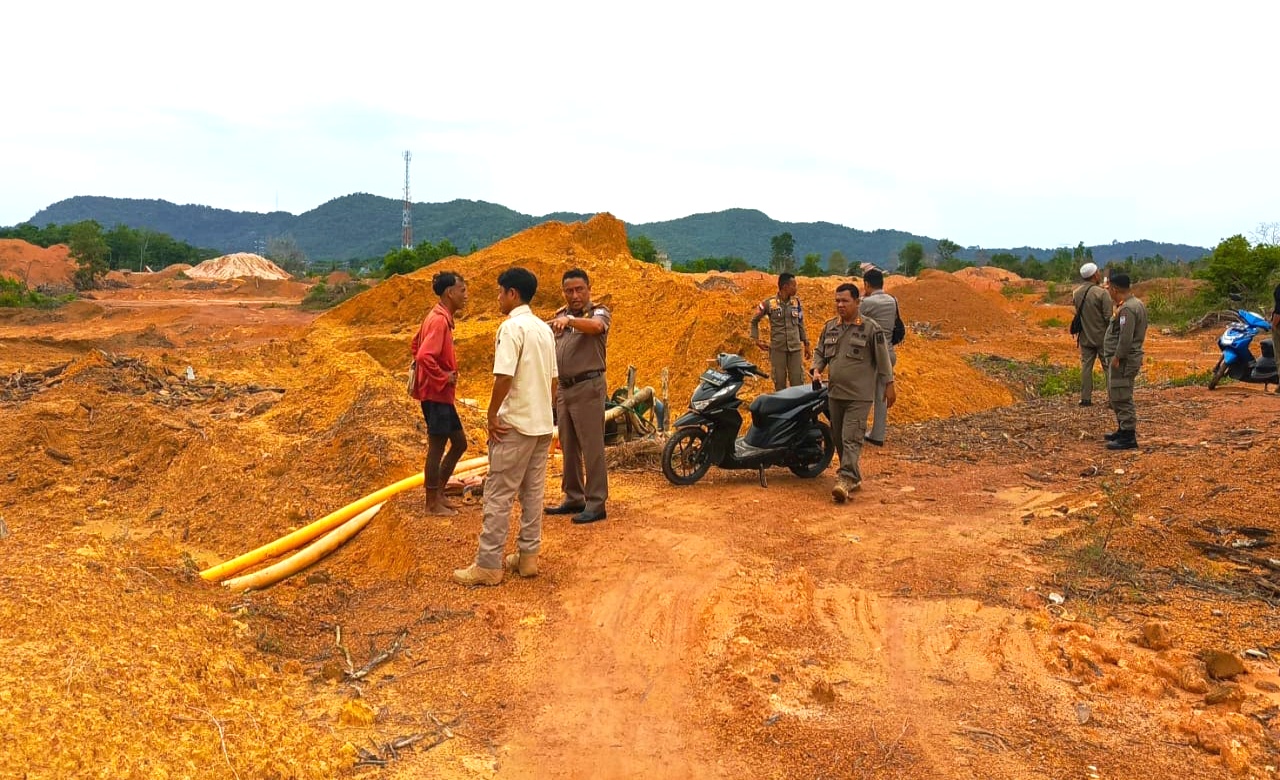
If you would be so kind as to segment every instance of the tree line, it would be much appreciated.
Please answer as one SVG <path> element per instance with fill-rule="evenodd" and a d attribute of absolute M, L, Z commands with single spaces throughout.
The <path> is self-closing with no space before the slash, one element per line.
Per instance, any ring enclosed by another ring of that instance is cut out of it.
<path fill-rule="evenodd" d="M 1221 241 L 1207 257 L 1189 261 L 1165 258 L 1159 254 L 1139 257 L 1131 254 L 1123 259 L 1101 264 L 1108 273 L 1125 273 L 1135 281 L 1163 278 L 1195 278 L 1208 282 L 1195 303 L 1207 307 L 1219 305 L 1233 295 L 1241 296 L 1247 306 L 1267 308 L 1280 273 L 1280 222 L 1261 224 L 1253 233 L 1253 242 L 1239 234 Z M 1093 250 L 1080 241 L 1075 248 L 1060 247 L 1043 261 L 1030 252 L 1023 257 L 1011 252 L 979 253 L 976 261 L 957 257 L 962 248 L 958 243 L 944 238 L 937 242 L 936 252 L 927 254 L 922 242 L 908 241 L 897 253 L 897 267 L 890 272 L 916 277 L 927 267 L 949 272 L 984 265 L 1004 269 L 1026 279 L 1050 282 L 1078 283 L 1080 266 L 1094 261 Z M 799 276 L 861 276 L 862 261 L 849 261 L 838 249 L 824 260 L 819 253 L 806 253 L 797 267 L 795 238 L 788 231 L 771 237 L 769 270 L 774 273 L 791 272 Z M 674 271 L 689 272 L 727 271 L 738 272 L 749 270 L 750 264 L 742 257 L 708 257 L 670 266 Z M 632 257 L 645 262 L 659 262 L 660 253 L 652 240 L 642 234 L 628 239 Z"/>

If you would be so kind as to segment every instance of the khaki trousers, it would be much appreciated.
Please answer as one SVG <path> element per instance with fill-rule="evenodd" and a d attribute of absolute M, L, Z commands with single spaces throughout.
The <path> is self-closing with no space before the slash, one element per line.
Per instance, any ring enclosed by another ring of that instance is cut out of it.
<path fill-rule="evenodd" d="M 1109 361 L 1102 355 L 1100 347 L 1093 347 L 1081 344 L 1079 348 L 1081 357 L 1081 400 L 1091 401 L 1093 390 L 1093 364 L 1096 359 L 1099 364 L 1104 378 L 1104 387 L 1109 388 Z"/>
<path fill-rule="evenodd" d="M 503 553 L 509 530 L 512 507 L 518 495 L 521 507 L 521 514 L 517 545 L 519 552 L 538 553 L 540 549 L 542 516 L 548 454 L 552 435 L 528 436 L 509 429 L 500 440 L 489 444 L 489 473 L 484 485 L 482 530 L 479 536 L 476 563 L 480 568 L 499 569 L 503 567 Z"/>
<path fill-rule="evenodd" d="M 785 389 L 789 386 L 798 386 L 805 383 L 805 375 L 802 350 L 790 351 L 779 349 L 771 349 L 770 353 L 772 378 L 774 382 L 775 392 Z"/>
<path fill-rule="evenodd" d="M 841 400 L 829 398 L 829 411 L 840 464 L 837 474 L 846 478 L 857 484 L 861 484 L 860 459 L 868 415 L 872 406 L 873 401 Z"/>
<path fill-rule="evenodd" d="M 565 504 L 584 506 L 587 512 L 603 511 L 608 498 L 608 485 L 604 438 L 604 424 L 606 381 L 604 375 L 560 389 L 557 398 L 557 413 L 563 460 L 562 490 Z"/>
<path fill-rule="evenodd" d="M 1136 409 L 1133 398 L 1134 381 L 1139 372 L 1143 356 L 1131 356 L 1121 361 L 1121 365 L 1109 372 L 1108 384 L 1110 404 L 1115 414 L 1119 430 L 1132 431 L 1136 429 L 1137 421 Z"/>

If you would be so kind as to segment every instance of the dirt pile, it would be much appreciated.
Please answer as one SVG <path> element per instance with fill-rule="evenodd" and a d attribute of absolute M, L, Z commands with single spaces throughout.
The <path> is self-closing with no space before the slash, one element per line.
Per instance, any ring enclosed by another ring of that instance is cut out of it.
<path fill-rule="evenodd" d="M 255 278 L 273 280 L 286 280 L 292 277 L 268 259 L 252 253 L 234 253 L 205 261 L 187 270 L 186 275 L 192 279 L 207 280 L 227 280 L 239 278 Z"/>
<path fill-rule="evenodd" d="M 953 276 L 978 290 L 999 292 L 1006 286 L 1019 286 L 1025 284 L 1029 281 L 1011 271 L 991 266 L 984 266 L 980 267 L 967 267 L 955 272 Z"/>
<path fill-rule="evenodd" d="M 584 223 L 544 223 L 467 257 L 450 258 L 408 275 L 395 277 L 327 313 L 315 322 L 317 332 L 330 332 L 341 350 L 364 350 L 397 375 L 407 370 L 409 340 L 436 298 L 430 288 L 431 277 L 439 270 L 456 270 L 469 281 L 470 305 L 458 321 L 455 332 L 461 368 L 460 395 L 486 403 L 489 395 L 494 335 L 502 317 L 497 307 L 495 279 L 500 272 L 513 265 L 525 266 L 539 277 L 540 286 L 531 306 L 539 316 L 548 317 L 564 303 L 558 287 L 562 273 L 579 266 L 591 276 L 594 299 L 613 311 L 608 379 L 610 389 L 624 385 L 628 365 L 637 367 L 639 384 L 660 388 L 664 368 L 669 374 L 669 399 L 674 413 L 683 409 L 709 359 L 721 352 L 739 353 L 767 368 L 769 359 L 749 339 L 749 320 L 757 302 L 776 292 L 776 276 L 757 271 L 714 276 L 718 281 L 707 286 L 707 276 L 678 274 L 632 258 L 626 244 L 625 226 L 611 215 L 601 214 Z M 974 411 L 1013 401 L 1007 391 L 950 355 L 944 343 L 912 338 L 899 350 L 900 372 L 911 381 L 900 382 L 896 420 L 913 421 L 945 413 Z M 968 329 L 993 329 L 1011 322 L 998 295 L 987 298 L 946 274 L 905 285 L 904 318 L 917 311 L 916 319 L 945 319 L 942 326 L 957 335 Z M 841 278 L 800 279 L 800 296 L 806 301 L 810 339 L 815 342 L 823 321 L 834 315 L 833 294 Z M 771 383 L 761 382 L 753 391 L 771 390 Z"/>
<path fill-rule="evenodd" d="M 913 281 L 900 277 L 890 277 L 885 288 L 899 299 L 904 322 L 926 322 L 938 328 L 947 336 L 984 335 L 1014 332 L 1019 326 L 1011 312 L 1009 302 L 997 291 L 977 289 L 951 274 L 928 269 Z"/>
<path fill-rule="evenodd" d="M 19 239 L 0 239 L 0 275 L 25 283 L 29 289 L 70 290 L 73 286 L 73 277 L 78 265 L 69 256 L 68 247 L 60 244 L 45 248 L 40 247 Z"/>

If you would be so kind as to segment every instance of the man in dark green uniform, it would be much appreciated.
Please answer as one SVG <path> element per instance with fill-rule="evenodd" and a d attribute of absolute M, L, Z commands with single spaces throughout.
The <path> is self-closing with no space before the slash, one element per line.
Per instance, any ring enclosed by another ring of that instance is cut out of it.
<path fill-rule="evenodd" d="M 751 321 L 750 336 L 759 348 L 770 355 L 772 376 L 776 391 L 804 383 L 804 361 L 811 358 L 811 349 L 806 333 L 802 305 L 796 293 L 797 287 L 794 274 L 784 272 L 778 276 L 778 294 L 765 300 L 758 305 Z M 759 330 L 759 321 L 767 316 L 770 327 L 770 342 L 761 341 Z"/>
<path fill-rule="evenodd" d="M 1132 294 L 1130 278 L 1124 274 L 1115 274 L 1110 277 L 1109 293 L 1116 308 L 1104 339 L 1103 352 L 1109 366 L 1108 380 L 1109 400 L 1117 419 L 1118 430 L 1107 436 L 1107 448 L 1113 450 L 1132 450 L 1138 447 L 1136 435 L 1137 416 L 1133 398 L 1134 381 L 1140 370 L 1144 356 L 1144 345 L 1148 322 L 1145 305 Z"/>
<path fill-rule="evenodd" d="M 859 314 L 858 288 L 849 282 L 837 287 L 835 298 L 837 317 L 827 321 L 823 326 L 811 373 L 815 381 L 825 368 L 829 374 L 829 412 L 840 458 L 840 465 L 832 492 L 833 499 L 838 503 L 844 502 L 852 491 L 860 489 L 862 478 L 859 464 L 868 415 L 876 395 L 877 380 L 883 381 L 886 407 L 892 407 L 896 400 L 892 362 L 889 351 L 889 334 L 874 321 Z"/>

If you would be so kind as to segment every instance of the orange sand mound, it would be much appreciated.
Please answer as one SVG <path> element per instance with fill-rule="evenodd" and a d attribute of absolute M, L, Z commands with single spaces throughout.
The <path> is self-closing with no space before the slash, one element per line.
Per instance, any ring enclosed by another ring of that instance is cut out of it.
<path fill-rule="evenodd" d="M 694 276 L 674 273 L 630 257 L 623 223 L 604 213 L 584 223 L 547 222 L 466 257 L 449 258 L 408 275 L 395 277 L 318 318 L 315 330 L 338 330 L 340 349 L 366 351 L 392 372 L 407 370 L 410 341 L 422 317 L 436 301 L 429 279 L 439 270 L 459 271 L 469 282 L 470 302 L 454 329 L 461 370 L 460 395 L 488 403 L 494 336 L 501 318 L 496 301 L 496 277 L 504 269 L 518 264 L 536 273 L 541 283 L 531 307 L 546 318 L 564 303 L 558 287 L 563 271 L 580 266 L 591 276 L 595 301 L 609 306 L 613 314 L 608 379 L 610 389 L 624 385 L 628 365 L 637 367 L 639 384 L 660 388 L 663 369 L 669 370 L 669 398 L 675 413 L 683 409 L 709 359 L 721 351 L 740 353 L 768 369 L 768 360 L 749 339 L 749 323 L 754 304 L 776 291 L 776 277 L 759 271 L 725 275 L 733 283 L 704 288 Z M 946 343 L 910 337 L 899 351 L 901 376 L 894 419 L 903 422 L 984 409 L 1013 402 L 1009 392 L 949 353 Z M 901 286 L 905 319 L 948 321 L 943 328 L 956 330 L 999 328 L 1011 320 L 998 294 L 989 299 L 946 274 Z M 834 315 L 833 293 L 841 278 L 800 279 L 800 296 L 807 302 L 810 339 L 815 340 L 823 321 Z M 770 382 L 761 382 L 752 392 L 771 390 Z M 965 311 L 976 302 L 978 311 Z"/>
<path fill-rule="evenodd" d="M 1020 328 L 1008 302 L 999 292 L 977 289 L 946 272 L 927 270 L 915 281 L 908 281 L 903 277 L 892 277 L 893 283 L 887 282 L 885 288 L 898 298 L 904 322 L 927 322 L 939 327 L 947 336 L 958 336 L 969 333 L 994 334 L 1002 332 L 1011 333 Z"/>
<path fill-rule="evenodd" d="M 25 283 L 31 290 L 40 287 L 59 289 L 73 287 L 73 275 L 78 265 L 69 256 L 68 247 L 60 244 L 45 248 L 40 247 L 19 239 L 0 239 L 0 275 Z"/>

